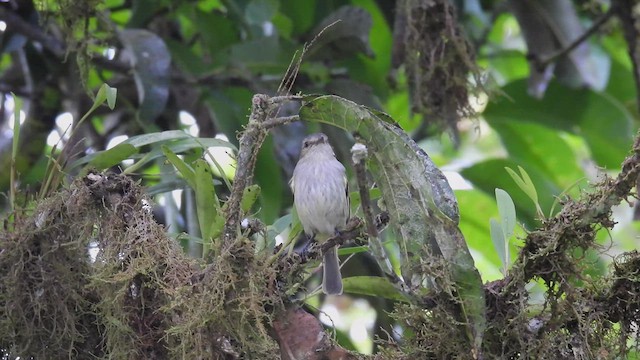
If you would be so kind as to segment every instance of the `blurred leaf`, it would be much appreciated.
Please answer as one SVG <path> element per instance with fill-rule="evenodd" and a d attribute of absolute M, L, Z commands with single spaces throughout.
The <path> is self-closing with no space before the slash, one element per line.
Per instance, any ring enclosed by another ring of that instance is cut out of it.
<path fill-rule="evenodd" d="M 131 15 L 128 22 L 127 27 L 132 29 L 139 28 L 144 28 L 147 24 L 163 7 L 167 5 L 166 1 L 160 0 L 133 0 L 131 8 Z"/>
<path fill-rule="evenodd" d="M 279 0 L 253 0 L 248 3 L 245 9 L 245 17 L 248 23 L 254 25 L 262 25 L 267 22 L 271 21 L 277 12 L 279 7 Z"/>
<path fill-rule="evenodd" d="M 370 250 L 369 246 L 351 246 L 349 247 L 342 247 L 338 249 L 338 252 L 339 256 L 344 256 L 358 253 L 362 253 L 370 251 Z"/>
<path fill-rule="evenodd" d="M 232 20 L 220 13 L 215 11 L 206 12 L 198 9 L 195 12 L 194 23 L 197 27 L 205 45 L 207 50 L 214 56 L 218 56 L 219 52 L 240 40 L 237 25 Z"/>
<path fill-rule="evenodd" d="M 493 55 L 488 59 L 479 59 L 479 65 L 487 68 L 487 69 L 492 75 L 493 80 L 502 85 L 517 80 L 526 78 L 529 74 L 528 64 L 526 60 L 526 54 L 521 51 L 515 50 L 502 50 Z"/>
<path fill-rule="evenodd" d="M 613 60 L 611 68 L 611 72 L 608 84 L 605 91 L 612 96 L 625 105 L 625 107 L 634 111 L 636 110 L 635 102 L 637 97 L 637 91 L 634 79 L 630 74 L 631 70 L 619 62 Z"/>
<path fill-rule="evenodd" d="M 279 35 L 286 39 L 291 39 L 293 28 L 293 22 L 290 18 L 286 16 L 281 13 L 277 13 L 274 17 L 272 21 L 274 25 L 278 31 Z"/>
<path fill-rule="evenodd" d="M 362 53 L 372 58 L 375 55 L 369 44 L 369 34 L 372 27 L 372 19 L 370 14 L 363 8 L 347 5 L 339 8 L 333 12 L 318 24 L 312 33 L 311 39 L 315 39 L 313 46 L 309 49 L 308 56 L 312 58 L 318 56 L 325 58 L 337 59 L 352 55 L 355 53 Z"/>
<path fill-rule="evenodd" d="M 169 39 L 167 42 L 167 46 L 171 53 L 171 56 L 175 63 L 182 72 L 195 78 L 204 76 L 210 72 L 211 70 L 208 65 L 203 62 L 202 54 L 196 54 L 192 47 L 177 41 Z"/>
<path fill-rule="evenodd" d="M 170 67 L 171 59 L 170 54 L 163 40 L 155 34 L 147 30 L 139 29 L 123 29 L 118 34 L 121 41 L 129 53 L 130 58 L 129 61 L 133 69 L 133 75 L 135 80 L 139 101 L 138 115 L 142 120 L 151 121 L 164 111 L 169 94 L 170 76 Z"/>
<path fill-rule="evenodd" d="M 109 107 L 112 111 L 115 107 L 117 96 L 117 89 L 115 88 L 109 87 L 107 86 L 106 92 L 107 90 L 106 98 L 108 107 Z"/>
<path fill-rule="evenodd" d="M 230 86 L 220 89 L 214 89 L 204 92 L 203 99 L 209 109 L 213 114 L 213 118 L 217 129 L 228 136 L 231 141 L 237 141 L 233 135 L 240 131 L 243 124 L 246 124 L 249 113 L 248 108 L 245 104 L 250 104 L 253 94 L 249 89 L 235 86 Z"/>
<path fill-rule="evenodd" d="M 392 50 L 392 36 L 390 26 L 375 0 L 353 0 L 351 4 L 365 9 L 372 19 L 372 28 L 376 30 L 369 33 L 369 45 L 373 53 L 378 55 L 373 58 L 362 56 L 353 56 L 345 60 L 344 64 L 348 69 L 351 79 L 370 85 L 374 89 L 374 93 L 379 96 L 384 96 L 390 92 L 388 80 L 388 75 L 391 70 L 391 57 L 379 55 L 381 54 L 390 54 Z"/>
<path fill-rule="evenodd" d="M 243 64 L 257 71 L 263 70 L 276 71 L 284 70 L 288 64 L 288 59 L 282 58 L 283 50 L 281 48 L 279 39 L 275 36 L 270 36 L 235 44 L 231 48 L 230 61 L 235 64 Z M 261 49 L 257 53 L 256 49 Z"/>
<path fill-rule="evenodd" d="M 539 124 L 527 122 L 501 122 L 493 124 L 509 154 L 509 157 L 521 163 L 524 167 L 535 166 L 542 171 L 561 188 L 565 188 L 580 178 L 584 177 L 584 172 L 580 167 L 573 150 L 559 134 L 558 131 Z"/>
<path fill-rule="evenodd" d="M 162 143 L 172 151 L 177 154 L 186 153 L 192 150 L 202 150 L 214 146 L 219 146 L 222 142 L 226 147 L 233 148 L 233 145 L 223 140 L 214 138 L 187 138 L 182 140 L 168 141 Z M 134 165 L 138 167 L 142 166 L 164 155 L 161 147 L 154 146 L 154 149 L 148 153 L 131 156 L 132 159 L 141 159 Z"/>
<path fill-rule="evenodd" d="M 404 302 L 408 302 L 408 299 L 393 286 L 386 278 L 373 276 L 356 276 L 352 277 L 343 278 L 343 288 L 345 293 L 357 294 L 383 298 Z"/>
<path fill-rule="evenodd" d="M 315 22 L 316 9 L 319 4 L 315 1 L 310 0 L 306 1 L 292 0 L 281 0 L 280 8 L 282 13 L 286 15 L 290 19 L 296 19 L 293 22 L 293 34 L 298 35 L 305 33 L 311 29 Z"/>
<path fill-rule="evenodd" d="M 578 90 L 570 89 L 554 83 L 550 84 L 544 99 L 538 100 L 526 95 L 526 83 L 523 79 L 507 85 L 502 89 L 506 96 L 499 101 L 489 103 L 483 114 L 489 125 L 506 123 L 529 122 L 555 129 L 570 132 L 584 137 L 592 153 L 594 160 L 601 166 L 608 168 L 617 168 L 625 157 L 632 143 L 632 127 L 633 119 L 631 115 L 620 103 L 610 96 L 583 89 Z"/>
<path fill-rule="evenodd" d="M 130 144 L 121 143 L 108 150 L 98 153 L 94 156 L 88 164 L 100 170 L 104 170 L 121 163 L 124 160 L 129 158 L 133 154 L 138 152 L 137 148 Z"/>

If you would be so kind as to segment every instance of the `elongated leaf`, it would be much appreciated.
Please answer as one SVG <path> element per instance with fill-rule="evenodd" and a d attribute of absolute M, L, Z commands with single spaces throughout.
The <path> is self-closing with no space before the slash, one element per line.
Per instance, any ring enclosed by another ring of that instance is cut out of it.
<path fill-rule="evenodd" d="M 183 140 L 165 142 L 164 146 L 165 146 L 177 154 L 184 153 L 194 149 L 201 149 L 213 146 L 218 146 L 221 142 L 221 140 L 213 138 L 187 138 Z M 130 157 L 133 159 L 141 159 L 136 165 L 141 166 L 163 156 L 162 148 L 158 147 L 147 153 L 143 154 L 135 154 Z M 228 146 L 232 148 L 234 146 L 225 142 Z"/>
<path fill-rule="evenodd" d="M 213 177 L 208 163 L 201 159 L 197 159 L 194 165 L 195 181 L 195 190 L 197 214 L 201 232 L 204 242 L 203 255 L 206 256 L 211 247 L 213 239 L 213 234 L 214 226 L 219 222 L 218 218 L 222 216 L 218 199 L 213 184 Z"/>
<path fill-rule="evenodd" d="M 408 302 L 408 298 L 398 291 L 386 278 L 373 276 L 354 276 L 354 277 L 343 278 L 343 288 L 345 293 L 357 294 L 384 298 L 404 302 Z"/>
<path fill-rule="evenodd" d="M 189 150 L 215 146 L 228 147 L 235 150 L 235 145 L 223 140 L 214 138 L 196 138 L 182 131 L 174 130 L 140 135 L 131 137 L 121 143 L 131 145 L 135 147 L 136 151 L 131 153 L 128 158 L 142 160 L 134 165 L 138 168 L 164 155 L 162 148 L 158 147 L 147 153 L 137 153 L 141 146 L 163 144 L 169 149 L 176 154 L 183 153 Z M 91 162 L 97 157 L 105 151 L 87 155 L 73 162 L 70 166 L 71 169 Z"/>
<path fill-rule="evenodd" d="M 137 147 L 173 140 L 190 139 L 196 143 L 199 141 L 206 141 L 206 146 L 218 146 L 229 147 L 235 150 L 236 149 L 234 145 L 224 140 L 211 138 L 202 139 L 196 138 L 191 135 L 180 130 L 171 130 L 167 131 L 153 133 L 134 136 L 124 141 L 124 143 L 128 143 Z"/>
<path fill-rule="evenodd" d="M 416 145 L 387 115 L 373 111 L 336 96 L 322 96 L 308 99 L 300 111 L 301 120 L 324 122 L 358 134 L 369 149 L 370 156 L 367 164 L 382 193 L 383 198 L 391 219 L 390 223 L 396 232 L 402 260 L 401 272 L 411 291 L 421 294 L 427 292 L 427 286 L 432 278 L 445 277 L 450 281 L 442 281 L 442 286 L 449 287 L 453 280 L 453 288 L 440 289 L 446 293 L 455 294 L 460 305 L 462 321 L 467 324 L 467 332 L 472 348 L 479 350 L 486 325 L 484 292 L 481 279 L 463 237 L 457 225 L 459 216 L 456 201 L 452 191 L 444 176 L 425 152 Z M 443 259 L 448 268 L 448 274 L 436 273 L 425 273 L 425 263 L 442 263 Z"/>
<path fill-rule="evenodd" d="M 130 144 L 121 143 L 108 150 L 98 153 L 89 163 L 90 165 L 95 167 L 101 170 L 109 168 L 120 163 L 124 160 L 129 158 L 135 153 L 137 153 L 138 149 Z"/>
<path fill-rule="evenodd" d="M 164 154 L 168 161 L 172 163 L 174 167 L 178 170 L 183 177 L 187 183 L 192 189 L 196 189 L 195 171 L 174 153 L 167 147 L 163 145 L 162 149 Z"/>

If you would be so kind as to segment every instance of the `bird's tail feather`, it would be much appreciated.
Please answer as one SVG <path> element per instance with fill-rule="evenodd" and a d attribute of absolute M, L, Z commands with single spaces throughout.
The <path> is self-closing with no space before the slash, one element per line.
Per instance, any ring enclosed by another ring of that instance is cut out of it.
<path fill-rule="evenodd" d="M 328 295 L 340 295 L 343 291 L 342 278 L 341 276 L 337 248 L 333 247 L 325 253 L 323 263 L 323 279 L 322 288 L 324 293 Z"/>

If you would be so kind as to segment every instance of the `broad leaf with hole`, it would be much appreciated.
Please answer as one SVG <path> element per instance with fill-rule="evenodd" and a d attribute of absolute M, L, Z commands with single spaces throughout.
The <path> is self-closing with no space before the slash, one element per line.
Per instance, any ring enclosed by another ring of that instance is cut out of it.
<path fill-rule="evenodd" d="M 452 294 L 459 305 L 459 320 L 465 324 L 471 348 L 479 350 L 486 324 L 484 295 L 481 279 L 458 225 L 459 214 L 454 194 L 442 173 L 423 150 L 386 115 L 372 110 L 336 96 L 308 97 L 300 112 L 301 120 L 327 123 L 359 135 L 369 150 L 368 167 L 380 190 L 391 219 L 390 223 L 396 234 L 402 260 L 401 272 L 411 292 L 419 296 L 427 294 L 431 283 L 435 280 L 439 290 L 446 294 Z M 430 270 L 429 264 L 443 264 L 446 270 L 439 272 Z"/>

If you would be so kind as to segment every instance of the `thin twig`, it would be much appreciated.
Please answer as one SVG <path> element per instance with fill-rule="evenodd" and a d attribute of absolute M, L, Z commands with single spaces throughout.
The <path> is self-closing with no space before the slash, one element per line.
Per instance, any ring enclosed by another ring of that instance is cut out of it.
<path fill-rule="evenodd" d="M 375 258 L 383 272 L 389 277 L 398 280 L 396 275 L 393 271 L 391 264 L 387 256 L 383 246 L 378 236 L 379 234 L 374 222 L 368 183 L 366 173 L 365 164 L 365 160 L 368 155 L 366 146 L 358 141 L 351 149 L 353 166 L 356 171 L 356 178 L 358 183 L 360 198 L 360 204 L 364 215 L 367 232 L 369 236 L 369 245 Z"/>
<path fill-rule="evenodd" d="M 580 36 L 574 40 L 571 44 L 543 59 L 533 60 L 537 68 L 543 69 L 547 66 L 555 61 L 559 58 L 573 51 L 581 44 L 594 34 L 614 15 L 614 11 L 612 7 L 604 14 L 593 23 L 591 27 Z"/>

